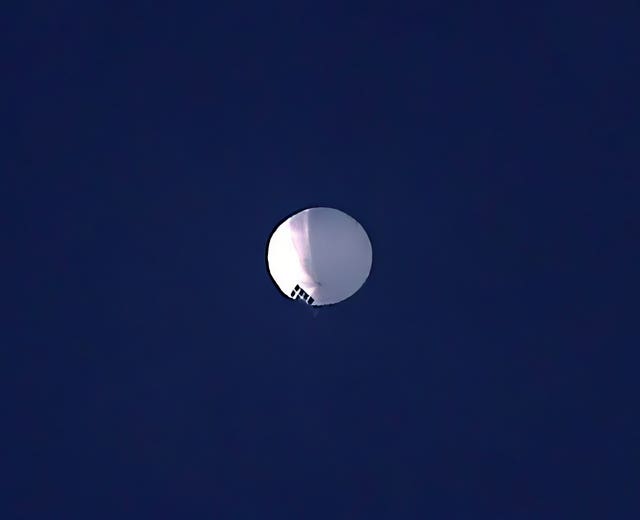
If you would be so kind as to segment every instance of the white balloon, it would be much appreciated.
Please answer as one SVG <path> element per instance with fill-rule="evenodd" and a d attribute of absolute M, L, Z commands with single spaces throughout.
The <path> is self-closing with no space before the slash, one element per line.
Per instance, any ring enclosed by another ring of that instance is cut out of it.
<path fill-rule="evenodd" d="M 267 261 L 270 274 L 276 284 L 285 295 L 293 299 L 300 298 L 314 306 L 334 304 L 346 299 L 359 290 L 369 276 L 372 263 L 372 246 L 366 232 L 358 222 L 344 212 L 332 208 L 314 207 L 299 212 L 290 217 L 277 227 L 270 238 L 267 251 Z"/>

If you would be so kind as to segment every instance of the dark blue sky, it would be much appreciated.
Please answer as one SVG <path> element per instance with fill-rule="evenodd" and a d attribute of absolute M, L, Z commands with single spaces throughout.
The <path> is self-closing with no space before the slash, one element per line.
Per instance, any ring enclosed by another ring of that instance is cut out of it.
<path fill-rule="evenodd" d="M 106 519 L 175 518 L 253 519 L 596 518 L 638 518 L 639 470 L 637 286 L 637 179 L 639 163 L 639 7 L 555 2 L 495 6 L 411 3 L 264 2 L 157 5 L 146 2 L 25 2 L 2 18 L 7 52 L 2 82 L 4 124 L 0 200 L 4 226 L 0 376 L 2 381 L 0 515 L 1 519 Z M 310 205 L 334 206 L 359 219 L 371 237 L 375 258 L 370 280 L 353 298 L 314 317 L 278 294 L 265 269 L 266 242 L 275 224 L 292 211 Z"/>

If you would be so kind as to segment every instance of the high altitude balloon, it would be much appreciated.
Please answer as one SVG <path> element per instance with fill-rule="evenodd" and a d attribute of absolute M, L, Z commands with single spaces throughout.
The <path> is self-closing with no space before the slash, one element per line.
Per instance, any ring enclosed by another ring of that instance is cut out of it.
<path fill-rule="evenodd" d="M 345 213 L 336 209 L 324 207 L 313 207 L 299 212 L 288 218 L 277 227 L 270 238 L 267 251 L 267 261 L 270 274 L 276 284 L 285 295 L 293 299 L 301 299 L 314 306 L 334 304 L 347 299 L 360 289 L 369 275 L 372 263 L 372 247 L 366 232 L 357 221 Z"/>

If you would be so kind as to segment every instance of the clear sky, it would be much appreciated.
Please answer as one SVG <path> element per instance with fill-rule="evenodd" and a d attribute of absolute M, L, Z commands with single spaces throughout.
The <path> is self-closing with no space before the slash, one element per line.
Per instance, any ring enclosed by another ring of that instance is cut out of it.
<path fill-rule="evenodd" d="M 637 219 L 640 8 L 629 3 L 505 2 L 494 4 L 342 2 L 38 2 L 27 0 L 3 11 L 0 35 L 7 49 L 1 81 L 4 134 L 0 157 L 0 211 L 3 217 L 0 349 L 1 412 L 0 515 L 2 519 L 405 519 L 638 518 L 638 436 Z M 265 259 L 268 236 L 283 216 L 310 205 L 336 207 L 357 218 L 372 239 L 374 258 L 370 279 L 354 297 L 315 316 L 280 295 L 267 274 Z"/>

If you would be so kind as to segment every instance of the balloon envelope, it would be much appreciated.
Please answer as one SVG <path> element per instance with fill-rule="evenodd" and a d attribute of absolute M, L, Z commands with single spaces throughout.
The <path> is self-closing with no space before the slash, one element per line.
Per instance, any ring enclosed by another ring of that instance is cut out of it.
<path fill-rule="evenodd" d="M 318 306 L 337 303 L 353 295 L 366 281 L 372 265 L 372 249 L 370 241 L 363 227 L 355 220 L 345 213 L 336 209 L 323 207 L 314 207 L 299 212 L 288 218 L 275 229 L 269 241 L 267 253 L 267 260 L 269 271 L 276 284 L 285 295 L 293 299 L 301 298 L 311 305 Z"/>

